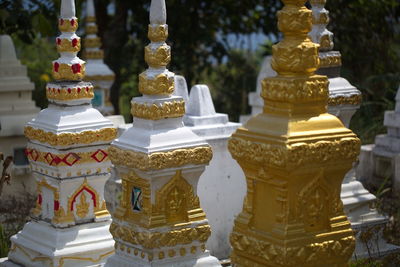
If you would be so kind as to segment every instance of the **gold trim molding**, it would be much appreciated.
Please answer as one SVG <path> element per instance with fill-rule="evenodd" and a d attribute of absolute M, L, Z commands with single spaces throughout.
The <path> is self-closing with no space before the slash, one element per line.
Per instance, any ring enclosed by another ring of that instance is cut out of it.
<path fill-rule="evenodd" d="M 295 167 L 316 162 L 327 162 L 336 160 L 349 160 L 353 161 L 357 158 L 361 143 L 358 138 L 349 137 L 331 141 L 320 141 L 313 143 L 296 143 L 288 145 L 282 144 L 283 145 L 274 144 L 258 143 L 233 137 L 232 137 L 228 145 L 229 151 L 236 160 L 241 161 L 252 162 L 256 164 L 271 165 L 279 167 L 283 167 L 290 166 Z"/>
<path fill-rule="evenodd" d="M 348 96 L 344 96 L 330 97 L 328 103 L 329 106 L 346 105 L 360 105 L 362 101 L 362 95 L 360 94 L 355 94 Z"/>
<path fill-rule="evenodd" d="M 336 54 L 329 54 L 325 55 L 322 53 L 320 53 L 320 68 L 335 67 L 340 67 L 342 64 L 341 56 L 340 53 Z"/>
<path fill-rule="evenodd" d="M 158 120 L 166 118 L 173 118 L 182 117 L 185 113 L 185 105 L 184 101 L 175 101 L 171 102 L 165 102 L 160 105 L 154 104 L 150 105 L 137 103 L 138 102 L 132 102 L 131 112 L 132 116 L 139 118 L 147 119 L 152 120 Z"/>
<path fill-rule="evenodd" d="M 139 75 L 139 92 L 143 94 L 150 95 L 169 95 L 173 93 L 174 89 L 174 75 L 168 76 L 164 73 L 162 73 L 158 75 L 153 79 L 148 78 L 147 76 L 147 72 L 144 72 Z"/>
<path fill-rule="evenodd" d="M 156 170 L 168 168 L 178 167 L 189 164 L 208 164 L 212 157 L 212 151 L 209 146 L 181 149 L 165 152 L 156 152 L 149 154 L 121 149 L 114 146 L 110 146 L 109 151 L 111 160 L 114 165 L 123 165 L 132 168 L 136 168 L 144 171 L 149 170 Z"/>
<path fill-rule="evenodd" d="M 78 28 L 78 20 L 77 18 L 67 19 L 60 18 L 58 22 L 58 25 L 59 31 L 64 32 L 76 32 L 76 31 Z"/>
<path fill-rule="evenodd" d="M 238 257 L 238 254 L 242 254 L 256 258 L 260 258 L 271 266 L 312 266 L 315 264 L 323 262 L 328 266 L 331 262 L 335 262 L 335 258 L 350 258 L 353 252 L 355 244 L 355 239 L 352 235 L 336 240 L 331 240 L 309 244 L 305 246 L 293 246 L 287 247 L 276 245 L 260 238 L 261 237 L 255 238 L 250 237 L 246 234 L 240 234 L 236 231 L 233 231 L 230 237 L 230 242 L 235 251 L 231 256 L 233 262 L 238 266 L 245 266 L 264 267 L 265 265 L 245 257 Z M 326 255 L 332 255 L 329 257 Z"/>
<path fill-rule="evenodd" d="M 166 247 L 173 247 L 179 245 L 186 245 L 196 241 L 203 243 L 207 241 L 211 233 L 210 226 L 207 224 L 203 225 L 199 225 L 195 227 L 191 228 L 190 227 L 179 229 L 174 229 L 169 231 L 163 232 L 143 232 L 135 230 L 132 226 L 130 227 L 118 224 L 117 222 L 113 221 L 110 227 L 110 231 L 114 238 L 127 242 L 134 245 L 140 245 L 147 249 L 161 248 Z"/>
<path fill-rule="evenodd" d="M 292 103 L 296 103 L 300 100 L 326 100 L 328 97 L 328 81 L 325 76 L 315 75 L 309 77 L 283 77 L 279 76 L 271 78 L 267 78 L 262 81 L 262 91 L 261 95 L 263 99 L 284 101 Z"/>
<path fill-rule="evenodd" d="M 148 38 L 153 42 L 164 42 L 168 37 L 168 26 L 167 24 L 161 25 L 159 24 L 155 25 L 151 25 L 151 23 L 148 27 Z"/>
<path fill-rule="evenodd" d="M 88 99 L 92 99 L 94 96 L 93 86 L 88 86 L 84 87 L 77 87 L 61 89 L 62 88 L 55 88 L 47 87 L 46 94 L 47 98 L 50 100 L 62 100 L 60 101 L 69 100 Z"/>
<path fill-rule="evenodd" d="M 24 130 L 25 136 L 29 139 L 38 141 L 42 143 L 47 143 L 53 146 L 65 146 L 77 144 L 89 144 L 99 142 L 109 142 L 115 139 L 117 135 L 117 128 L 106 128 L 95 130 L 84 131 L 77 133 L 64 133 L 56 134 L 52 132 L 47 132 L 41 129 L 36 129 L 30 126 L 26 126 Z"/>
<path fill-rule="evenodd" d="M 60 52 L 70 52 L 75 53 L 80 51 L 81 47 L 81 39 L 78 37 L 71 40 L 70 39 L 66 39 L 59 37 L 57 37 L 56 41 L 57 51 Z"/>
<path fill-rule="evenodd" d="M 71 64 L 60 63 L 56 61 L 56 62 L 53 63 L 53 67 L 52 72 L 54 80 L 58 80 L 81 81 L 84 77 L 85 75 L 85 63 L 79 64 L 81 63 Z"/>

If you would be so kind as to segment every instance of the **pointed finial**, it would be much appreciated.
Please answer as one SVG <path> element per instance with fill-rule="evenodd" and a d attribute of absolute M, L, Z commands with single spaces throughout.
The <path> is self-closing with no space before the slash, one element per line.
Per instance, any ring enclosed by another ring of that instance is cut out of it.
<path fill-rule="evenodd" d="M 174 74 L 166 69 L 171 60 L 171 49 L 165 42 L 168 36 L 168 26 L 166 23 L 166 5 L 164 0 L 152 0 L 150 10 L 150 23 L 148 27 L 148 37 L 152 43 L 145 47 L 145 62 L 151 67 L 139 75 L 139 92 L 145 95 L 171 95 L 174 90 Z"/>
<path fill-rule="evenodd" d="M 166 20 L 167 16 L 166 11 L 166 7 L 165 0 L 153 0 L 151 1 L 150 12 L 150 24 L 166 24 Z"/>
<path fill-rule="evenodd" d="M 188 109 L 186 113 L 187 115 L 196 116 L 211 116 L 216 114 L 216 113 L 210 91 L 207 85 L 202 84 L 198 84 L 198 85 L 193 86 L 190 93 L 188 105 Z"/>
<path fill-rule="evenodd" d="M 86 13 L 87 11 L 87 17 L 95 17 L 95 13 L 94 4 L 93 0 L 87 0 Z"/>
<path fill-rule="evenodd" d="M 310 31 L 310 36 L 314 43 L 320 44 L 320 51 L 330 51 L 334 48 L 333 37 L 333 33 L 326 29 L 329 22 L 329 11 L 325 9 L 326 0 L 309 0 L 312 7 L 313 21 L 313 27 L 311 33 Z"/>
<path fill-rule="evenodd" d="M 74 0 L 62 0 L 61 5 L 61 18 L 71 18 L 75 17 L 75 5 Z"/>

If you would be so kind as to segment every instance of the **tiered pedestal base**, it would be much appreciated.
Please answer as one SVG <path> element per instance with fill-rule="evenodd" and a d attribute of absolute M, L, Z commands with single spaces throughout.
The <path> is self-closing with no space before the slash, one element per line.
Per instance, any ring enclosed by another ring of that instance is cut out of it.
<path fill-rule="evenodd" d="M 32 221 L 24 226 L 23 230 L 11 238 L 12 244 L 9 255 L 9 261 L 18 265 L 16 266 L 33 267 L 45 267 L 49 266 L 66 267 L 76 267 L 103 266 L 108 257 L 114 253 L 114 241 L 109 231 L 110 221 L 90 223 L 84 224 L 62 229 L 52 227 L 49 223 Z M 14 266 L 9 263 L 2 263 L 2 266 Z"/>
<path fill-rule="evenodd" d="M 118 253 L 110 257 L 107 262 L 106 267 L 112 267 L 116 266 L 121 267 L 157 267 L 162 266 L 185 267 L 219 267 L 221 266 L 217 258 L 210 256 L 209 252 L 207 251 L 193 258 L 193 255 L 189 255 L 181 257 L 177 257 L 169 259 L 155 260 L 151 263 L 145 262 L 146 261 L 141 262 L 138 260 L 132 261 L 132 259 L 124 256 Z"/>
<path fill-rule="evenodd" d="M 381 257 L 391 253 L 399 249 L 399 247 L 387 243 L 383 237 L 383 231 L 388 221 L 388 218 L 378 213 L 377 210 L 372 207 L 376 198 L 364 188 L 359 181 L 352 181 L 347 183 L 342 184 L 341 200 L 343 201 L 345 213 L 347 214 L 352 227 L 356 234 L 356 247 L 352 257 L 356 259 L 375 257 Z"/>

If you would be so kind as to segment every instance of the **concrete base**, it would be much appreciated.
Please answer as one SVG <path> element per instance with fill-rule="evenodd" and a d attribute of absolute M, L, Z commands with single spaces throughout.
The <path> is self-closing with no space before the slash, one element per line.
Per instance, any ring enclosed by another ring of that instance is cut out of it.
<path fill-rule="evenodd" d="M 9 253 L 9 260 L 24 267 L 48 267 L 53 266 L 76 267 L 103 266 L 108 257 L 114 253 L 114 241 L 109 231 L 110 221 L 84 224 L 62 229 L 52 227 L 49 223 L 32 221 L 26 224 L 22 230 L 11 238 L 12 246 Z"/>
<path fill-rule="evenodd" d="M 116 254 L 109 258 L 106 263 L 105 267 L 157 267 L 165 266 L 172 267 L 220 267 L 221 265 L 216 257 L 210 256 L 208 250 L 206 252 L 200 255 L 195 258 L 191 255 L 186 256 L 182 257 L 176 257 L 169 259 L 155 260 L 151 263 L 144 261 L 137 260 L 133 261 L 132 258 L 125 257 L 122 255 Z"/>

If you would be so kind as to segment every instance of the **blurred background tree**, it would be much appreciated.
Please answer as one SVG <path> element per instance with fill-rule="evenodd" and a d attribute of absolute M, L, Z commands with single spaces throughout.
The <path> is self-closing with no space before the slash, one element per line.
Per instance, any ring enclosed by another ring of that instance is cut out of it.
<path fill-rule="evenodd" d="M 169 43 L 172 47 L 173 57 L 170 69 L 178 74 L 184 75 L 188 82 L 189 88 L 196 83 L 207 83 L 212 91 L 217 111 L 228 113 L 233 120 L 238 120 L 239 115 L 249 112 L 247 93 L 256 89 L 256 79 L 262 57 L 271 52 L 271 44 L 280 39 L 276 23 L 276 13 L 281 7 L 281 0 L 167 0 L 170 34 Z M 361 137 L 364 143 L 373 141 L 375 135 L 385 130 L 382 123 L 384 110 L 394 108 L 394 96 L 400 81 L 400 39 L 400 4 L 398 0 L 331 0 L 326 4 L 332 18 L 328 27 L 335 35 L 335 49 L 342 51 L 343 62 L 342 75 L 362 91 L 364 99 L 361 109 L 354 117 L 351 126 Z M 130 99 L 137 94 L 138 74 L 146 69 L 142 48 L 148 43 L 147 35 L 148 13 L 150 0 L 95 0 L 96 13 L 99 32 L 105 52 L 105 61 L 117 75 L 111 91 L 111 100 L 117 111 L 129 119 L 130 107 Z M 16 45 L 18 55 L 22 62 L 28 66 L 28 73 L 37 86 L 33 97 L 41 108 L 47 105 L 44 93 L 44 85 L 51 77 L 51 61 L 57 57 L 53 40 L 57 34 L 56 21 L 61 0 L 0 0 L 0 32 L 12 35 Z M 84 0 L 76 0 L 77 16 L 81 19 L 80 36 L 84 29 Z"/>

